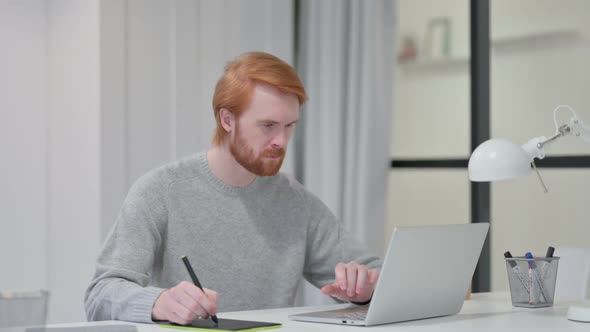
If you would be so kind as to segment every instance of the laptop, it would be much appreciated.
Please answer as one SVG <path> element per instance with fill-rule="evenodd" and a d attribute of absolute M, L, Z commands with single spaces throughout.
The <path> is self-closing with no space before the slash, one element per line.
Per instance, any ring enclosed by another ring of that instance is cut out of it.
<path fill-rule="evenodd" d="M 417 227 L 396 227 L 393 232 L 371 303 L 364 306 L 353 306 L 344 309 L 289 315 L 290 320 L 351 325 L 369 326 L 458 314 L 461 309 L 485 240 L 489 227 L 489 223 L 473 223 L 469 224 Z"/>

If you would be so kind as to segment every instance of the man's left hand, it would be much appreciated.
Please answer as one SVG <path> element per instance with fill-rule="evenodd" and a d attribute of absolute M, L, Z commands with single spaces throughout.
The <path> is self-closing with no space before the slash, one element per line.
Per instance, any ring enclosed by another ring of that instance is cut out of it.
<path fill-rule="evenodd" d="M 379 275 L 379 271 L 375 269 L 370 269 L 365 265 L 361 265 L 354 261 L 346 264 L 342 263 L 337 264 L 335 271 L 336 280 L 320 289 L 322 293 L 348 302 L 366 302 L 371 299 L 374 287 L 377 281 Z"/>

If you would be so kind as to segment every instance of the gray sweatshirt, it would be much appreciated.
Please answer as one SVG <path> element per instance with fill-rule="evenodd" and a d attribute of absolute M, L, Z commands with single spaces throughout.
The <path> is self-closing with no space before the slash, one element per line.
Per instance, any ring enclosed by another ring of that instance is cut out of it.
<path fill-rule="evenodd" d="M 184 254 L 189 258 L 202 286 L 218 292 L 218 311 L 251 310 L 292 306 L 301 275 L 316 286 L 321 287 L 334 281 L 334 269 L 337 263 L 355 260 L 372 268 L 380 267 L 382 261 L 368 253 L 342 226 L 324 204 L 295 181 L 282 174 L 270 177 L 258 177 L 247 187 L 230 187 L 212 175 L 204 152 L 151 171 L 140 178 L 131 188 L 113 228 L 107 238 L 97 260 L 96 273 L 85 295 L 85 309 L 89 320 L 121 320 L 139 322 L 152 322 L 151 313 L 155 301 L 164 289 L 173 287 L 183 280 L 191 280 L 181 259 Z"/>

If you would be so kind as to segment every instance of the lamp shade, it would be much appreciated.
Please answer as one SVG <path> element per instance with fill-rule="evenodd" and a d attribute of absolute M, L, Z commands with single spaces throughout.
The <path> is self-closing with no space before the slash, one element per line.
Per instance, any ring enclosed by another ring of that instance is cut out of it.
<path fill-rule="evenodd" d="M 496 181 L 509 179 L 521 176 L 529 175 L 532 171 L 530 166 L 531 160 L 525 151 L 522 147 L 506 139 L 491 139 L 481 144 L 473 151 L 468 164 L 469 177 L 471 181 L 481 182 L 488 181 Z"/>

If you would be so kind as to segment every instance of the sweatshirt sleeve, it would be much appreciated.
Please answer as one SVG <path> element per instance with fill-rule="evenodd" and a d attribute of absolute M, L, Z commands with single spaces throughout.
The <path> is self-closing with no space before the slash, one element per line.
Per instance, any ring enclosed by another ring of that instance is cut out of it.
<path fill-rule="evenodd" d="M 152 322 L 151 313 L 155 301 L 164 289 L 148 286 L 156 254 L 159 250 L 162 240 L 162 232 L 167 219 L 166 198 L 167 187 L 159 183 L 156 175 L 152 174 L 140 178 L 130 190 L 113 228 L 107 238 L 98 256 L 95 275 L 85 294 L 85 309 L 88 321 L 105 320 L 119 320 L 148 323 Z"/>
<path fill-rule="evenodd" d="M 354 260 L 361 264 L 366 265 L 370 268 L 380 268 L 383 262 L 376 256 L 369 253 L 368 249 L 349 233 L 328 208 L 320 199 L 309 193 L 308 192 L 309 215 L 308 234 L 304 272 L 304 278 L 314 285 L 319 288 L 331 283 L 335 280 L 335 268 L 338 263 L 347 263 Z"/>

